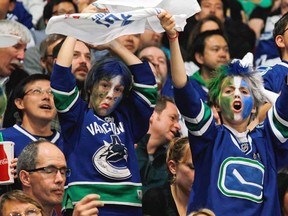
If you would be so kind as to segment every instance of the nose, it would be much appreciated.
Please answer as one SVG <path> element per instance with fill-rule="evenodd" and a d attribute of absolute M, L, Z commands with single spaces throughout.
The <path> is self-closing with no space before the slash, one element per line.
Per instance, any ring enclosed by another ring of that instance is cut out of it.
<path fill-rule="evenodd" d="M 178 132 L 181 128 L 181 126 L 179 122 L 180 121 L 176 121 L 174 125 Z"/>
<path fill-rule="evenodd" d="M 17 54 L 17 59 L 20 60 L 24 60 L 25 55 L 25 51 L 26 50 L 22 49 L 18 51 Z"/>
<path fill-rule="evenodd" d="M 132 35 L 127 35 L 127 40 L 129 41 L 133 41 L 133 37 L 135 36 Z"/>
<path fill-rule="evenodd" d="M 49 91 L 43 91 L 43 94 L 42 94 L 45 100 L 49 100 L 48 99 L 50 100 L 53 95 L 53 94 L 47 92 Z"/>
<path fill-rule="evenodd" d="M 86 59 L 85 55 L 81 55 L 80 60 L 82 64 L 86 64 L 87 63 L 87 59 Z"/>
<path fill-rule="evenodd" d="M 60 172 L 60 170 L 58 170 L 55 177 L 55 183 L 63 183 L 65 180 L 65 176 L 63 176 Z"/>
<path fill-rule="evenodd" d="M 156 31 L 153 35 L 153 39 L 156 41 L 159 41 L 160 42 L 162 34 L 160 33 L 156 33 Z"/>
<path fill-rule="evenodd" d="M 239 89 L 235 89 L 234 99 L 235 98 L 240 98 L 240 93 Z"/>
<path fill-rule="evenodd" d="M 211 15 L 215 15 L 215 7 L 214 6 L 210 6 L 210 13 Z"/>
<path fill-rule="evenodd" d="M 108 92 L 106 96 L 106 98 L 112 99 L 113 97 L 113 93 L 114 89 L 112 87 Z"/>

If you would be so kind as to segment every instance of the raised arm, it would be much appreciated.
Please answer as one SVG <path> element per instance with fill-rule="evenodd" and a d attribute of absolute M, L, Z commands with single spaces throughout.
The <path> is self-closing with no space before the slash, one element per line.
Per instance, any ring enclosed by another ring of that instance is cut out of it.
<path fill-rule="evenodd" d="M 175 25 L 175 21 L 171 15 L 168 12 L 164 11 L 159 14 L 158 17 L 162 26 L 165 30 L 167 34 L 169 41 L 171 57 L 171 74 L 173 83 L 176 88 L 180 88 L 184 87 L 187 81 L 187 77 L 183 60 L 180 49 L 178 38 L 178 32 L 174 29 Z"/>
<path fill-rule="evenodd" d="M 115 54 L 121 58 L 128 66 L 142 63 L 142 61 L 130 51 L 124 46 L 121 44 L 115 39 L 105 44 L 96 46 L 94 48 L 99 50 L 108 49 Z"/>
<path fill-rule="evenodd" d="M 73 56 L 74 50 L 75 45 L 77 40 L 74 38 L 68 35 L 61 47 L 56 60 L 56 63 L 61 66 L 66 67 L 70 67 L 70 66 L 72 63 Z"/>

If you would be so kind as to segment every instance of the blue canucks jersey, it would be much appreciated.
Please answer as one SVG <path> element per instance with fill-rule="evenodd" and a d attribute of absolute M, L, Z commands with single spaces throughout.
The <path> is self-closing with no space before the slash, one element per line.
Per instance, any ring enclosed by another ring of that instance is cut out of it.
<path fill-rule="evenodd" d="M 62 149 L 63 144 L 63 140 L 59 132 L 53 130 L 53 134 L 52 135 L 48 137 L 42 136 L 37 136 L 33 135 L 19 125 L 15 124 L 14 126 L 1 130 L 3 136 L 3 140 L 6 141 L 11 141 L 15 143 L 14 150 L 14 157 L 18 157 L 25 146 L 26 146 L 33 141 L 36 141 L 40 139 L 45 139 L 55 144 L 61 149 Z"/>
<path fill-rule="evenodd" d="M 195 177 L 189 202 L 188 212 L 201 208 L 206 207 L 212 210 L 218 215 L 231 215 L 235 216 L 250 215 L 268 216 L 275 215 L 280 215 L 280 206 L 278 198 L 277 185 L 277 171 L 279 167 L 288 164 L 288 133 L 287 135 L 288 115 L 287 103 L 288 97 L 288 86 L 284 85 L 281 94 L 277 100 L 274 107 L 269 111 L 263 125 L 256 127 L 252 132 L 248 131 L 240 133 L 225 125 L 216 125 L 211 110 L 200 98 L 197 92 L 189 81 L 182 89 L 175 89 L 175 100 L 178 107 L 185 120 L 189 133 L 189 138 L 195 169 Z"/>
<path fill-rule="evenodd" d="M 123 97 L 122 101 L 115 110 L 107 117 L 98 117 L 79 96 L 79 92 L 76 86 L 75 78 L 71 72 L 71 68 L 62 67 L 55 64 L 51 79 L 51 85 L 54 96 L 55 105 L 58 111 L 62 134 L 64 139 L 64 145 L 63 150 L 66 157 L 68 166 L 73 169 L 71 176 L 67 178 L 63 207 L 66 208 L 71 201 L 73 205 L 89 193 L 98 193 L 106 206 L 99 208 L 100 215 L 121 215 L 132 216 L 141 215 L 141 198 L 142 194 L 141 185 L 142 187 L 134 145 L 141 138 L 146 134 L 149 126 L 149 119 L 153 111 L 156 102 L 157 92 L 156 82 L 148 63 L 145 62 L 142 64 L 133 65 L 129 67 L 133 75 L 134 84 L 128 97 Z"/>
<path fill-rule="evenodd" d="M 265 89 L 269 90 L 276 93 L 280 93 L 282 86 L 283 85 L 284 85 L 285 78 L 288 74 L 288 62 L 284 61 L 281 61 L 283 62 L 277 64 L 272 67 L 267 67 L 266 71 L 265 72 L 264 71 L 262 76 L 264 81 L 264 85 Z"/>

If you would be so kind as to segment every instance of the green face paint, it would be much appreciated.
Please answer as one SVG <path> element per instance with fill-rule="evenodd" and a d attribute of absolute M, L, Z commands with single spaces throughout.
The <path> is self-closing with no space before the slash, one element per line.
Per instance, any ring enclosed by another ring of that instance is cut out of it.
<path fill-rule="evenodd" d="M 219 96 L 219 105 L 221 110 L 221 114 L 223 118 L 229 121 L 241 121 L 247 119 L 251 114 L 253 107 L 254 102 L 252 92 L 251 94 L 251 89 L 248 83 L 240 76 L 236 76 L 234 77 L 227 77 L 224 81 L 221 87 L 221 92 Z"/>
<path fill-rule="evenodd" d="M 96 113 L 100 116 L 106 116 L 113 112 L 117 106 L 121 101 L 123 96 L 124 87 L 122 83 L 122 76 L 119 75 L 109 80 L 103 79 L 101 80 L 93 86 L 92 92 L 90 98 L 90 105 Z"/>

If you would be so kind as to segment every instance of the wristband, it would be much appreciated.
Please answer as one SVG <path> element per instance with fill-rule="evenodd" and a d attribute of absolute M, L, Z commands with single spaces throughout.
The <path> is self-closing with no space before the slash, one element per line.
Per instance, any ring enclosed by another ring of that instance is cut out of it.
<path fill-rule="evenodd" d="M 179 34 L 177 30 L 176 32 L 176 36 L 172 37 L 170 37 L 167 33 L 167 37 L 169 41 L 174 41 L 177 37 L 178 39 Z"/>

